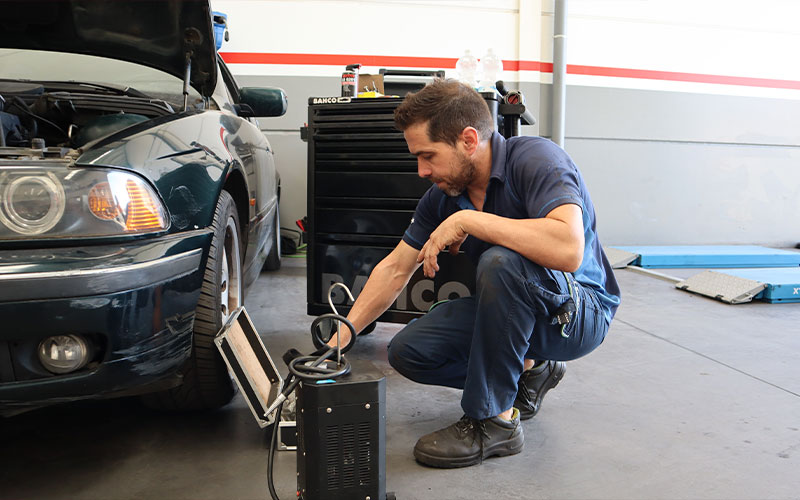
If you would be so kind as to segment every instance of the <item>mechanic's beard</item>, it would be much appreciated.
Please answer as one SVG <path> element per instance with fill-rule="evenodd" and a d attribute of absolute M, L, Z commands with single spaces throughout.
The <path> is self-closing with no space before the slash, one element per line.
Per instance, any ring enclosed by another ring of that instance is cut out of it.
<path fill-rule="evenodd" d="M 459 153 L 457 160 L 460 164 L 457 173 L 453 179 L 446 181 L 445 180 L 446 186 L 442 191 L 450 197 L 456 197 L 463 193 L 469 185 L 474 179 L 476 171 L 477 170 L 474 162 L 467 158 L 463 153 Z"/>

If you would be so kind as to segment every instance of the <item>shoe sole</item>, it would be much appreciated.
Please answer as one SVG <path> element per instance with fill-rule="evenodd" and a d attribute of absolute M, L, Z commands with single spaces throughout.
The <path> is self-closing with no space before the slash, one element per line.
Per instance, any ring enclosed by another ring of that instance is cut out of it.
<path fill-rule="evenodd" d="M 507 456 L 520 453 L 524 444 L 524 437 L 521 433 L 518 438 L 512 439 L 498 443 L 485 449 L 482 458 L 480 453 L 471 456 L 455 459 L 447 457 L 442 457 L 433 455 L 414 449 L 414 455 L 416 460 L 425 465 L 438 468 L 459 468 L 471 466 L 479 463 L 484 459 L 498 456 Z"/>
<path fill-rule="evenodd" d="M 544 395 L 550 390 L 555 388 L 563 377 L 566 370 L 566 366 L 562 364 L 556 364 L 556 368 L 548 377 L 544 385 L 545 390 L 541 391 L 541 394 L 537 394 L 536 408 L 540 408 Z M 524 421 L 533 418 L 537 412 L 524 412 L 520 409 L 520 420 Z M 552 382 L 552 385 L 548 385 Z"/>

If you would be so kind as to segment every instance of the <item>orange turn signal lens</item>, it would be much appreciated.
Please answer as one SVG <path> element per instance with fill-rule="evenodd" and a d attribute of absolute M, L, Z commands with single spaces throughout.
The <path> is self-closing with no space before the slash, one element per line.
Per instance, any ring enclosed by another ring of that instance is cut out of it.
<path fill-rule="evenodd" d="M 110 186 L 108 182 L 101 182 L 92 187 L 88 195 L 88 202 L 89 208 L 93 215 L 102 220 L 116 220 L 120 214 Z"/>
<path fill-rule="evenodd" d="M 127 207 L 126 229 L 129 231 L 138 231 L 154 229 L 163 229 L 165 225 L 164 217 L 156 203 L 157 203 L 143 185 L 132 180 L 126 181 L 126 187 L 130 200 Z"/>
<path fill-rule="evenodd" d="M 129 173 L 114 172 L 107 174 L 107 181 L 95 183 L 89 191 L 87 198 L 87 204 L 90 212 L 98 219 L 115 223 L 126 232 L 141 232 L 166 229 L 167 225 L 166 212 L 160 201 L 152 190 L 143 180 Z"/>

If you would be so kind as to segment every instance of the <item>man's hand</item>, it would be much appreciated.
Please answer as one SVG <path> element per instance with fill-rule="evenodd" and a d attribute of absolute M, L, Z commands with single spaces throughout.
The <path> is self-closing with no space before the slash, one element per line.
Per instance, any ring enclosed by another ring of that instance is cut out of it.
<path fill-rule="evenodd" d="M 340 347 L 343 349 L 348 345 L 352 337 L 352 335 L 349 328 L 344 325 L 340 325 L 344 328 L 340 328 L 338 333 L 334 333 L 334 334 L 328 342 L 327 345 L 328 347 L 335 348 L 337 344 L 337 336 L 341 335 L 340 340 Z"/>
<path fill-rule="evenodd" d="M 453 214 L 442 222 L 431 234 L 428 240 L 420 251 L 417 257 L 417 263 L 423 263 L 424 275 L 429 278 L 433 278 L 439 270 L 438 261 L 438 255 L 442 250 L 449 245 L 449 252 L 455 256 L 458 252 L 460 247 L 468 235 L 463 224 L 464 218 L 468 216 L 466 209 Z"/>

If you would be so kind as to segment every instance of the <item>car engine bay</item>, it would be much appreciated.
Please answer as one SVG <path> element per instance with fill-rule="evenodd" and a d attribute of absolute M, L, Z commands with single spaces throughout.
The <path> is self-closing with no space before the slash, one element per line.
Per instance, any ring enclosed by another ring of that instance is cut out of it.
<path fill-rule="evenodd" d="M 53 147 L 75 149 L 131 126 L 157 117 L 170 115 L 175 112 L 170 103 L 165 100 L 151 98 L 135 90 L 87 83 L 69 82 L 50 82 L 42 83 L 23 81 L 0 81 L 0 148 L 28 148 L 42 150 Z"/>

